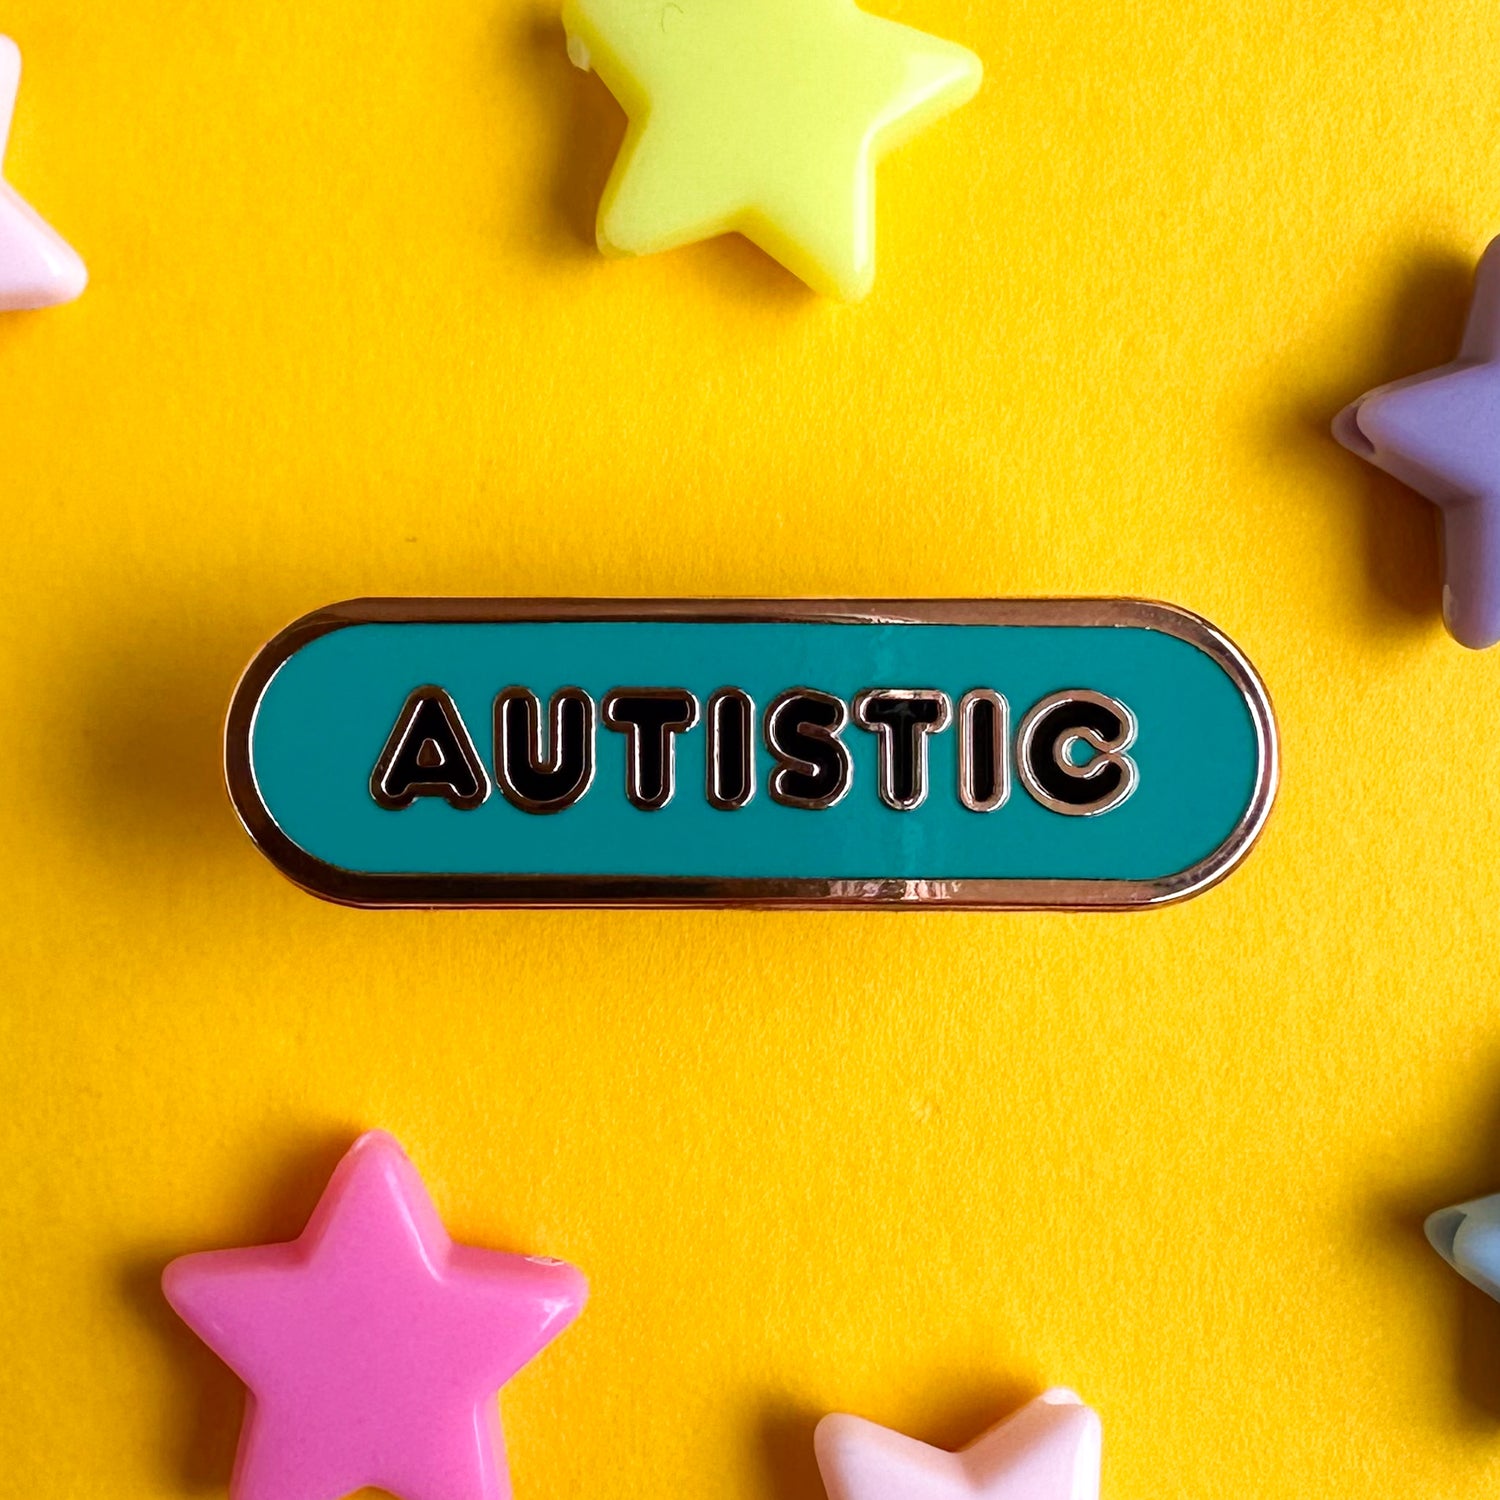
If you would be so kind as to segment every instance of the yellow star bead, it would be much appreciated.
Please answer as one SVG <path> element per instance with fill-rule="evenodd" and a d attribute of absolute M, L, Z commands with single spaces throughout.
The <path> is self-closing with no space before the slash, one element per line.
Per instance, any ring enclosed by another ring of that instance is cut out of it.
<path fill-rule="evenodd" d="M 732 231 L 741 232 L 815 289 L 852 301 L 866 295 L 874 280 L 874 165 L 883 154 L 974 95 L 983 73 L 979 58 L 961 46 L 868 14 L 848 0 L 566 0 L 563 17 L 573 62 L 596 71 L 630 117 L 627 135 L 600 204 L 598 244 L 606 254 L 643 255 Z"/>

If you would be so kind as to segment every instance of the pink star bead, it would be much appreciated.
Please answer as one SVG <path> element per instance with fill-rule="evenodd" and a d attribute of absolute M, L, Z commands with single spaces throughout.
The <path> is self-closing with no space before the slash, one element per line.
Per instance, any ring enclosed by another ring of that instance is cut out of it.
<path fill-rule="evenodd" d="M 81 259 L 7 183 L 0 179 L 0 310 L 37 309 L 71 301 L 82 293 L 88 277 Z M 18 91 L 21 65 L 20 51 L 12 40 L 0 35 L 0 159 L 4 151 Z"/>
<path fill-rule="evenodd" d="M 1038 1397 L 956 1453 L 933 1447 L 858 1417 L 835 1413 L 822 1419 L 815 1432 L 816 1457 L 831 1500 L 1015 1500 L 1098 1500 L 1101 1450 L 1100 1418 L 1071 1391 L 1055 1387 Z"/>
<path fill-rule="evenodd" d="M 247 1385 L 249 1392 L 231 1489 L 232 1500 L 333 1500 L 368 1485 L 408 1500 L 510 1500 L 496 1391 L 579 1314 L 587 1292 L 581 1273 L 560 1261 L 492 1252 L 452 1242 L 413 1166 L 391 1136 L 373 1131 L 360 1137 L 340 1162 L 300 1238 L 289 1243 L 187 1255 L 164 1270 L 163 1290 L 174 1309 Z"/>

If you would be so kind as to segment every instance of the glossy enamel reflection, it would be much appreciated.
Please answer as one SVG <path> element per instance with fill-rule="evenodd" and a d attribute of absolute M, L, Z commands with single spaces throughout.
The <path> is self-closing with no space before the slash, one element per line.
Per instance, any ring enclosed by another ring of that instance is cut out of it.
<path fill-rule="evenodd" d="M 318 895 L 364 905 L 684 904 L 1129 907 L 1177 899 L 1213 884 L 1245 853 L 1267 816 L 1277 779 L 1273 718 L 1260 681 L 1234 646 L 1195 615 L 1140 601 L 567 601 L 377 600 L 340 605 L 296 622 L 252 662 L 231 706 L 225 749 L 230 792 L 249 831 L 281 870 Z M 555 754 L 545 736 L 569 700 L 581 704 L 570 722 L 588 729 L 587 777 L 559 807 L 531 806 L 510 791 L 500 727 L 510 726 L 509 762 L 521 778 Z M 1036 723 L 1051 737 L 1019 769 L 1014 758 Z M 414 723 L 429 726 L 444 745 L 400 737 Z M 440 787 L 444 759 L 456 768 L 451 796 Z M 1069 764 L 1094 778 L 1073 786 Z"/>

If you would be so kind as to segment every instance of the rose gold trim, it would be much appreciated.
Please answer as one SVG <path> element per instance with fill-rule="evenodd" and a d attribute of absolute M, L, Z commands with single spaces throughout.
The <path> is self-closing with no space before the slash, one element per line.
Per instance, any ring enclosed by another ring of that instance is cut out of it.
<path fill-rule="evenodd" d="M 352 600 L 315 611 L 282 630 L 251 660 L 234 693 L 225 724 L 225 771 L 230 800 L 251 838 L 282 873 L 315 896 L 359 907 L 564 907 L 849 909 L 938 907 L 955 910 L 1127 910 L 1178 902 L 1217 884 L 1245 857 L 1265 825 L 1277 790 L 1279 762 L 1275 717 L 1263 682 L 1241 651 L 1213 625 L 1190 611 L 1155 601 L 1102 598 L 1016 600 L 584 599 L 372 599 Z M 937 624 L 1044 626 L 1120 626 L 1155 630 L 1186 641 L 1215 659 L 1243 695 L 1255 727 L 1258 755 L 1256 783 L 1246 810 L 1221 846 L 1189 869 L 1158 880 L 873 879 L 841 880 L 650 876 L 368 874 L 345 870 L 309 856 L 278 828 L 258 793 L 250 762 L 250 745 L 258 703 L 275 672 L 295 651 L 333 630 L 373 622 L 465 623 L 527 620 Z"/>

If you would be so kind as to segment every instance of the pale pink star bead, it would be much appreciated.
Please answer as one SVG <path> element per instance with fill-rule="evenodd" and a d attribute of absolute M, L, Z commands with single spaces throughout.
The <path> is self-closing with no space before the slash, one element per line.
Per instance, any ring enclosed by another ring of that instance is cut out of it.
<path fill-rule="evenodd" d="M 9 184 L 0 178 L 0 311 L 44 308 L 71 301 L 83 293 L 88 277 L 82 260 Z M 10 38 L 0 36 L 0 162 L 4 155 L 19 86 L 21 63 L 20 50 Z"/>
<path fill-rule="evenodd" d="M 822 1419 L 815 1432 L 816 1456 L 830 1500 L 1098 1500 L 1102 1438 L 1100 1418 L 1071 1391 L 1054 1387 L 957 1452 L 933 1447 L 858 1417 L 834 1413 Z"/>

